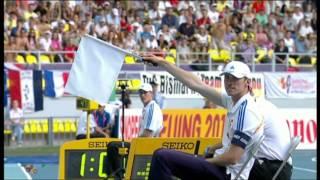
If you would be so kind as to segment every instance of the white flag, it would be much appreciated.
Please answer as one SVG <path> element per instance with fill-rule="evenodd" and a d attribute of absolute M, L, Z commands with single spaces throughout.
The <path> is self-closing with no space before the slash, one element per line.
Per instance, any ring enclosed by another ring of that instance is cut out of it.
<path fill-rule="evenodd" d="M 81 97 L 91 100 L 95 101 L 102 104 L 107 103 L 114 87 L 117 78 L 123 63 L 126 54 L 131 54 L 117 47 L 89 35 L 84 35 L 81 39 L 75 58 L 74 62 L 70 71 L 68 80 L 65 88 L 65 92 Z"/>

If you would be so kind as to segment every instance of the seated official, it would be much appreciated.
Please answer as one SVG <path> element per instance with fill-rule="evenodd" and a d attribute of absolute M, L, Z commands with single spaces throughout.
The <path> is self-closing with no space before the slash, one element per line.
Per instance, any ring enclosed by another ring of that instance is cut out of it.
<path fill-rule="evenodd" d="M 98 127 L 100 127 L 103 131 L 104 132 L 110 135 L 111 133 L 111 117 L 109 112 L 105 111 L 105 105 L 103 104 L 99 104 L 98 107 L 98 109 L 92 112 L 92 113 L 94 120 Z"/>
<path fill-rule="evenodd" d="M 84 139 L 86 138 L 87 130 L 87 112 L 85 111 L 83 111 L 80 117 L 78 124 L 76 136 L 76 139 Z M 90 131 L 90 136 L 91 138 L 104 137 L 109 137 L 110 135 L 102 130 L 99 126 L 97 126 L 96 122 L 95 122 L 92 114 L 89 114 L 90 124 L 89 123 Z"/>

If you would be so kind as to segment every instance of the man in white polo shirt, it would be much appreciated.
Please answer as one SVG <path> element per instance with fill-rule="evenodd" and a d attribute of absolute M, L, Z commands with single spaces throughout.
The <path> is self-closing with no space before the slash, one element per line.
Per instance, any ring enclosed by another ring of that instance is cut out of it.
<path fill-rule="evenodd" d="M 237 174 L 240 170 L 249 155 L 248 151 L 263 133 L 263 120 L 261 112 L 257 109 L 253 97 L 249 94 L 250 82 L 250 68 L 245 64 L 238 61 L 232 61 L 226 65 L 222 74 L 220 74 L 225 76 L 224 81 L 225 87 L 227 94 L 223 94 L 202 82 L 197 76 L 190 72 L 183 70 L 159 57 L 149 54 L 142 55 L 144 61 L 158 65 L 165 69 L 175 77 L 187 86 L 212 101 L 216 104 L 224 107 L 228 109 L 227 117 L 225 121 L 222 143 L 216 146 L 215 157 L 206 159 L 199 157 L 195 157 L 189 154 L 173 150 L 165 149 L 159 149 L 154 152 L 149 175 L 149 179 L 156 180 L 165 179 L 169 179 L 173 176 L 183 179 L 234 179 Z M 248 179 L 249 173 L 254 162 L 252 159 L 247 165 L 241 174 L 241 178 Z"/>
<path fill-rule="evenodd" d="M 285 121 L 282 117 L 277 107 L 270 102 L 264 99 L 260 98 L 256 98 L 255 100 L 258 108 L 263 109 L 264 123 L 264 135 L 265 137 L 256 156 L 258 157 L 254 164 L 250 173 L 249 180 L 257 180 L 255 179 L 264 180 L 269 180 L 273 177 L 283 161 L 290 146 L 291 141 L 290 135 L 289 128 Z M 278 179 L 288 180 L 291 179 L 292 171 L 292 159 L 290 158 L 278 176 L 277 180 Z"/>
<path fill-rule="evenodd" d="M 142 102 L 144 106 L 142 114 L 142 117 L 140 121 L 139 130 L 139 137 L 158 137 L 163 127 L 163 115 L 161 110 L 159 106 L 153 99 L 153 89 L 151 85 L 149 84 L 142 84 L 139 90 L 139 95 Z"/>

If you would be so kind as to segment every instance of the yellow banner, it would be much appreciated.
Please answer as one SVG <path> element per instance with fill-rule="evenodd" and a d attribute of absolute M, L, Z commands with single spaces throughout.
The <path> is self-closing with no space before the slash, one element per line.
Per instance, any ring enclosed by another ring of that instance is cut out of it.
<path fill-rule="evenodd" d="M 215 137 L 219 138 L 222 137 L 223 130 L 226 113 L 226 109 L 203 109 L 199 110 L 195 109 L 169 109 L 167 110 L 163 110 L 164 118 L 164 127 L 160 136 L 161 137 Z"/>

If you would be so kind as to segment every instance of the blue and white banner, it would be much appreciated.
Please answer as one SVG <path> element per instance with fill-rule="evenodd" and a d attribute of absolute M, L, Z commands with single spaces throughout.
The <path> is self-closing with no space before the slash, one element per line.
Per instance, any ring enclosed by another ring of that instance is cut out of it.
<path fill-rule="evenodd" d="M 45 86 L 44 95 L 50 97 L 61 97 L 64 95 L 64 91 L 65 85 L 67 81 L 68 76 L 68 72 L 57 71 L 53 71 L 45 70 L 44 72 Z"/>
<path fill-rule="evenodd" d="M 293 73 L 264 73 L 265 78 L 266 96 L 269 98 L 316 98 L 317 92 L 317 80 L 316 73 L 314 72 L 297 72 Z"/>

